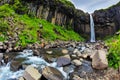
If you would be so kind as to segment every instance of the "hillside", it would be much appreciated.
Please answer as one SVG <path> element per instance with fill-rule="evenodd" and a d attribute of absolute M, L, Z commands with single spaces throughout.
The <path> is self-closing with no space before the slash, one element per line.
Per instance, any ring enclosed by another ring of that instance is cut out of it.
<path fill-rule="evenodd" d="M 42 38 L 43 39 L 47 41 L 62 40 L 74 40 L 81 41 L 84 39 L 82 38 L 76 33 L 71 29 L 68 30 L 61 26 L 57 26 L 43 19 L 39 19 L 34 16 L 33 17 L 26 14 L 17 14 L 15 11 L 15 10 L 14 6 L 12 6 L 8 4 L 3 4 L 5 5 L 0 6 L 0 41 L 5 42 L 3 41 L 9 40 L 7 41 L 15 40 L 16 42 L 16 46 L 20 45 L 25 46 L 28 44 L 34 43 L 37 42 L 41 42 Z"/>

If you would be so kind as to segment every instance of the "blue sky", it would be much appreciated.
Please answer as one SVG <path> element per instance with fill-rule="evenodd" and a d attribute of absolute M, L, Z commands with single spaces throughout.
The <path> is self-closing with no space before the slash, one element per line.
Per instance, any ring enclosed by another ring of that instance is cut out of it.
<path fill-rule="evenodd" d="M 84 11 L 85 12 L 93 13 L 95 9 L 96 10 L 107 8 L 110 6 L 112 6 L 114 4 L 118 3 L 120 0 L 71 0 L 71 1 L 75 6 L 75 7 Z"/>

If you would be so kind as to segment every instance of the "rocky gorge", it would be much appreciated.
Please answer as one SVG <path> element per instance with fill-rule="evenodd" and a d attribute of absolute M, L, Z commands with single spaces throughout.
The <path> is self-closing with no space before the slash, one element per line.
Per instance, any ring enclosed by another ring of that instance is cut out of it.
<path fill-rule="evenodd" d="M 96 42 L 92 43 L 88 41 L 90 38 L 90 21 L 89 14 L 84 12 L 81 10 L 76 9 L 72 3 L 65 0 L 23 0 L 0 0 L 0 13 L 6 14 L 4 15 L 0 14 L 0 42 L 0 80 L 120 80 L 120 68 L 115 69 L 108 67 L 109 64 L 108 59 L 108 55 L 110 51 L 110 47 L 103 41 L 99 40 L 96 40 Z M 109 35 L 113 35 L 120 29 L 119 18 L 120 15 L 119 12 L 120 7 L 118 2 L 116 5 L 104 10 L 99 10 L 95 11 L 92 15 L 94 20 L 95 28 L 95 34 L 97 39 L 103 39 Z M 71 30 L 71 29 L 78 33 L 85 38 L 85 42 L 79 41 L 74 41 L 73 37 L 70 33 L 72 32 L 67 33 L 70 37 L 66 36 L 67 30 Z M 61 40 L 62 39 L 68 37 L 69 41 L 65 41 L 59 40 L 59 36 Z M 118 44 L 119 40 L 114 40 L 111 42 Z M 61 31 L 58 27 L 62 27 L 64 29 Z M 47 30 L 52 30 L 49 32 L 53 34 L 48 34 Z M 44 31 L 46 24 L 48 29 Z M 54 36 L 50 37 L 55 33 L 58 37 Z M 46 34 L 50 39 L 46 40 Z M 57 28 L 52 24 L 59 25 Z M 8 36 L 6 37 L 2 40 L 3 36 Z M 55 27 L 48 28 L 52 26 Z M 50 41 L 55 39 L 55 41 Z M 120 35 L 119 33 L 116 35 Z"/>
<path fill-rule="evenodd" d="M 0 78 L 4 80 L 4 76 L 6 76 L 6 79 L 15 79 L 15 80 L 19 78 L 19 80 L 49 80 L 47 79 L 54 80 L 94 80 L 98 79 L 103 80 L 110 80 L 114 79 L 115 80 L 119 80 L 120 76 L 118 71 L 111 68 L 108 68 L 108 62 L 106 58 L 108 48 L 103 42 L 91 43 L 72 42 L 62 42 L 60 41 L 58 42 L 46 45 L 42 48 L 39 47 L 35 49 L 31 50 L 29 50 L 30 48 L 27 49 L 20 53 L 11 53 L 3 54 L 3 56 L 1 52 L 1 65 L 8 64 L 10 60 L 9 68 L 11 68 L 8 70 L 15 71 L 11 74 L 12 75 L 7 77 L 7 74 L 10 74 L 9 72 L 5 73 L 6 72 L 2 71 L 3 73 Z M 44 58 L 46 61 L 46 62 L 43 60 Z M 0 67 L 0 71 L 2 70 Z M 24 75 L 21 77 L 19 76 Z M 25 72 L 24 70 L 25 68 Z M 97 78 L 96 76 L 97 74 Z M 30 65 L 32 66 L 29 66 Z M 17 71 L 19 72 L 16 72 Z"/>
<path fill-rule="evenodd" d="M 90 37 L 88 36 L 90 32 L 90 27 L 89 22 L 90 24 L 89 14 L 84 12 L 81 10 L 76 9 L 72 3 L 68 2 L 65 2 L 68 4 L 64 4 L 64 0 L 63 2 L 58 0 L 45 0 L 47 1 L 38 0 L 32 1 L 34 0 L 24 0 L 26 1 L 21 1 L 22 4 L 20 5 L 25 6 L 25 11 L 21 9 L 16 9 L 16 12 L 20 14 L 24 14 L 26 13 L 32 16 L 36 16 L 41 19 L 44 19 L 54 24 L 58 25 L 63 26 L 68 29 L 72 29 L 76 32 L 88 39 L 90 39 Z M 115 34 L 120 28 L 119 17 L 119 12 L 120 6 L 119 8 L 119 3 L 114 6 L 107 9 L 96 10 L 93 14 L 95 25 L 95 29 L 96 37 L 100 39 L 100 38 L 102 39 L 103 37 Z M 4 0 L 0 2 L 1 6 L 3 4 L 8 3 L 12 5 L 17 1 L 13 0 Z"/>

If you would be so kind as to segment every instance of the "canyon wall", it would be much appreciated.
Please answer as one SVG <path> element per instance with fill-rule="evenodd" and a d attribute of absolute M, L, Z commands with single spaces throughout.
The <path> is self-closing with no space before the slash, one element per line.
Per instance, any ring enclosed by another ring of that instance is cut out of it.
<path fill-rule="evenodd" d="M 107 9 L 103 9 L 95 11 L 93 14 L 95 25 L 96 36 L 102 38 L 104 38 L 106 36 L 115 34 L 115 31 L 116 33 L 119 29 L 120 31 L 120 4 L 119 6 L 120 2 L 119 1 L 119 3 L 113 6 L 112 6 Z"/>
<path fill-rule="evenodd" d="M 46 1 L 38 0 L 34 1 L 30 0 L 28 5 L 29 9 L 28 13 L 32 13 L 33 14 L 39 18 L 44 19 L 54 24 L 58 25 L 63 26 L 68 29 L 72 29 L 78 33 L 83 35 L 87 33 L 88 35 L 90 31 L 89 20 L 89 14 L 87 14 L 80 10 L 76 9 L 75 8 L 73 4 L 69 5 L 66 3 L 68 2 L 64 3 L 63 3 L 59 0 L 44 0 Z"/>
<path fill-rule="evenodd" d="M 15 10 L 20 14 L 26 14 L 26 13 L 32 16 L 36 16 L 41 19 L 44 19 L 52 23 L 57 25 L 62 26 L 68 29 L 72 29 L 76 32 L 88 39 L 89 39 L 90 35 L 90 25 L 89 14 L 75 8 L 73 4 L 67 1 L 68 2 L 63 2 L 60 0 L 2 0 L 1 2 L 0 0 L 0 5 L 2 5 L 6 3 L 9 3 L 11 5 L 16 4 L 17 1 L 20 1 L 21 3 L 17 9 Z M 105 36 L 112 35 L 117 31 L 120 29 L 120 7 L 119 2 L 118 4 L 111 7 L 107 9 L 97 10 L 93 13 L 93 16 L 95 24 L 95 29 L 96 37 L 101 39 L 105 37 Z M 21 9 L 19 9 L 23 7 L 24 7 L 28 8 L 24 11 L 21 11 Z M 21 4 L 22 6 L 22 7 L 20 6 Z M 66 0 L 62 0 L 64 1 Z"/>
<path fill-rule="evenodd" d="M 20 14 L 24 14 L 24 12 L 30 15 L 35 16 L 36 16 L 41 19 L 44 19 L 52 23 L 57 25 L 62 26 L 68 29 L 72 29 L 76 32 L 82 35 L 87 35 L 85 34 L 89 35 L 86 37 L 90 36 L 89 33 L 90 33 L 89 18 L 89 14 L 87 13 L 85 13 L 81 10 L 76 9 L 72 3 L 68 1 L 64 2 L 62 2 L 62 0 L 4 0 L 0 2 L 0 5 L 2 5 L 6 3 L 10 3 L 8 4 L 13 5 L 17 3 L 17 1 L 20 1 L 22 6 L 27 7 L 27 10 L 26 11 L 22 11 L 19 9 L 23 7 L 18 7 L 18 9 L 16 9 L 16 13 L 17 12 Z M 19 4 L 18 6 L 20 6 Z M 63 0 L 64 1 L 66 0 Z"/>

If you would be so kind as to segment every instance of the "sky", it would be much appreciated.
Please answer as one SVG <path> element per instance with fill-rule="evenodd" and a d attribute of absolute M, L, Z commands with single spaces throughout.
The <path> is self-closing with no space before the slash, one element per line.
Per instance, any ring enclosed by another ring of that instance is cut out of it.
<path fill-rule="evenodd" d="M 114 4 L 118 3 L 120 0 L 71 0 L 71 1 L 75 6 L 75 7 L 84 11 L 85 12 L 92 13 L 96 10 L 103 9 L 107 8 L 113 5 Z"/>

